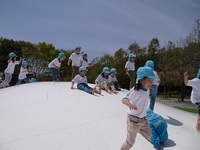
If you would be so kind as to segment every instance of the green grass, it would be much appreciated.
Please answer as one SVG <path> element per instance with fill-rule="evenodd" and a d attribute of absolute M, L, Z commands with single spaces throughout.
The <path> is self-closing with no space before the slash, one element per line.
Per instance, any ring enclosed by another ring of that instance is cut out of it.
<path fill-rule="evenodd" d="M 185 111 L 198 114 L 198 110 L 197 109 L 189 108 L 179 107 L 175 107 L 175 108 Z"/>

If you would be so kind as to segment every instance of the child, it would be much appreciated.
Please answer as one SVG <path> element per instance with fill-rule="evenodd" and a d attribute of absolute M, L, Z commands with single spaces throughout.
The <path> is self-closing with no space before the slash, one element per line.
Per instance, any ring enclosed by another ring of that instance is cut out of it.
<path fill-rule="evenodd" d="M 79 72 L 79 67 L 82 66 L 83 59 L 81 53 L 80 55 L 81 47 L 80 46 L 76 46 L 75 51 L 75 52 L 70 55 L 68 62 L 68 66 L 70 66 L 70 62 L 72 61 L 72 80 Z"/>
<path fill-rule="evenodd" d="M 18 78 L 18 82 L 15 84 L 17 85 L 21 84 L 22 81 L 26 82 L 24 83 L 29 83 L 29 77 L 28 79 L 27 74 L 33 74 L 33 72 L 29 72 L 28 67 L 27 69 L 28 65 L 28 64 L 25 60 L 24 62 L 23 60 L 22 65 L 20 69 L 20 73 Z"/>
<path fill-rule="evenodd" d="M 134 86 L 135 82 L 135 71 L 134 73 L 135 69 L 135 63 L 134 62 L 136 58 L 136 55 L 132 53 L 130 53 L 129 56 L 128 60 L 125 65 L 126 71 L 126 73 L 130 79 L 130 89 Z"/>
<path fill-rule="evenodd" d="M 155 78 L 152 85 L 150 89 L 150 102 L 149 107 L 153 112 L 154 108 L 154 107 L 156 99 L 158 88 L 160 81 L 160 79 L 157 73 L 154 69 L 154 62 L 152 60 L 148 60 L 147 62 L 146 60 L 145 66 L 148 67 L 152 68 L 153 72 L 154 72 Z"/>
<path fill-rule="evenodd" d="M 98 76 L 95 81 L 97 87 L 99 87 L 99 90 L 103 89 L 104 90 L 110 94 L 112 94 L 112 93 L 109 88 L 108 83 L 108 77 L 110 72 L 108 67 L 104 67 L 102 73 L 99 75 Z"/>
<path fill-rule="evenodd" d="M 161 147 L 160 143 L 162 143 L 168 140 L 167 124 L 164 118 L 161 116 L 155 113 L 149 108 L 147 110 L 147 116 L 149 121 L 149 125 L 152 133 L 151 140 L 151 141 L 156 148 L 157 149 L 159 149 Z"/>
<path fill-rule="evenodd" d="M 108 83 L 112 92 L 115 93 L 117 93 L 116 90 L 120 91 L 122 89 L 118 88 L 120 87 L 118 81 L 116 77 L 117 71 L 115 68 L 113 68 L 110 70 L 110 74 L 108 79 Z"/>
<path fill-rule="evenodd" d="M 197 120 L 196 129 L 196 130 L 200 132 L 200 68 L 197 74 L 197 77 L 191 80 L 188 80 L 189 75 L 188 74 L 186 71 L 184 74 L 184 82 L 186 86 L 190 86 L 192 87 L 191 98 L 191 102 L 195 104 L 197 107 L 199 115 Z"/>
<path fill-rule="evenodd" d="M 82 53 L 83 59 L 82 66 L 85 66 L 86 68 L 89 67 L 93 67 L 95 65 L 91 64 L 88 64 L 87 54 L 86 53 Z"/>
<path fill-rule="evenodd" d="M 125 96 L 122 100 L 122 103 L 126 105 L 128 107 L 127 124 L 127 137 L 126 141 L 122 144 L 121 150 L 129 150 L 134 144 L 137 133 L 139 133 L 143 136 L 149 141 L 151 136 L 151 131 L 149 127 L 148 122 L 146 118 L 147 115 L 146 110 L 148 106 L 149 98 L 149 90 L 152 84 L 155 77 L 152 69 L 148 67 L 140 67 L 137 71 L 137 76 L 136 83 L 135 87 L 130 90 Z"/>
<path fill-rule="evenodd" d="M 82 66 L 79 68 L 79 70 L 80 74 L 75 76 L 74 79 L 72 79 L 71 89 L 73 89 L 74 83 L 77 83 L 77 88 L 80 90 L 82 90 L 88 93 L 93 94 L 95 93 L 96 89 L 96 87 L 92 88 L 88 86 L 87 79 L 86 75 L 87 71 L 86 67 Z"/>
<path fill-rule="evenodd" d="M 62 53 L 59 53 L 58 57 L 53 60 L 53 61 L 49 63 L 48 67 L 51 72 L 52 72 L 53 76 L 53 81 L 59 81 L 59 75 L 60 67 L 63 60 L 64 62 L 65 57 L 66 58 L 65 54 L 61 52 Z"/>
<path fill-rule="evenodd" d="M 13 72 L 14 74 L 15 66 L 20 64 L 22 60 L 22 58 L 21 56 L 19 61 L 16 61 L 16 59 L 17 55 L 13 52 L 12 52 L 8 54 L 10 55 L 9 56 L 8 65 L 4 72 L 5 73 L 5 77 L 4 81 L 0 84 L 0 88 L 5 88 L 6 86 L 7 85 L 11 82 L 12 78 L 12 76 Z"/>

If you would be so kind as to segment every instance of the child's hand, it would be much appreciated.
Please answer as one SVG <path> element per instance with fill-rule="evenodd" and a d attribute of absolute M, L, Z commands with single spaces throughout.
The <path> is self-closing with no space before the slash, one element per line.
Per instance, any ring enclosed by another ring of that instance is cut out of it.
<path fill-rule="evenodd" d="M 138 109 L 137 106 L 133 105 L 134 104 L 129 104 L 128 106 L 130 110 L 137 110 Z"/>
<path fill-rule="evenodd" d="M 185 72 L 184 75 L 185 78 L 189 78 L 187 77 L 189 76 L 187 72 Z"/>

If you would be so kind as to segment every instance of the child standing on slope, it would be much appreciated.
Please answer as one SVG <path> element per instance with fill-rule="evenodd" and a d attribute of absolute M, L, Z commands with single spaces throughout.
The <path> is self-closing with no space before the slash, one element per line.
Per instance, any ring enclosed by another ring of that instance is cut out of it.
<path fill-rule="evenodd" d="M 86 53 L 82 53 L 83 59 L 82 66 L 85 66 L 86 68 L 89 67 L 93 67 L 94 65 L 93 64 L 89 64 L 88 62 L 87 55 Z"/>
<path fill-rule="evenodd" d="M 33 72 L 30 72 L 27 67 L 28 67 L 28 64 L 25 60 L 24 62 L 23 60 L 22 65 L 20 69 L 20 73 L 18 78 L 18 82 L 15 84 L 17 85 L 21 84 L 23 80 L 25 83 L 29 83 L 29 77 L 28 79 L 27 74 L 33 74 Z"/>
<path fill-rule="evenodd" d="M 137 134 L 138 133 L 139 133 L 143 136 L 149 141 L 150 141 L 151 135 L 151 131 L 148 124 L 147 118 L 146 108 L 147 110 L 149 99 L 149 90 L 152 84 L 155 77 L 152 69 L 148 67 L 140 67 L 137 71 L 137 76 L 136 83 L 135 87 L 130 90 L 125 96 L 122 100 L 122 103 L 126 105 L 128 107 L 127 116 L 127 137 L 125 141 L 121 147 L 121 150 L 128 150 L 134 145 Z"/>
<path fill-rule="evenodd" d="M 190 86 L 192 87 L 191 98 L 191 102 L 195 104 L 197 107 L 199 115 L 197 120 L 196 129 L 196 130 L 200 132 L 200 68 L 197 74 L 197 77 L 191 80 L 188 80 L 189 75 L 188 74 L 186 71 L 184 74 L 184 82 L 186 86 Z"/>
<path fill-rule="evenodd" d="M 99 87 L 99 90 L 103 89 L 104 90 L 110 94 L 112 94 L 111 90 L 109 88 L 108 84 L 108 80 L 109 74 L 110 72 L 108 67 L 104 67 L 103 70 L 100 75 L 99 74 L 95 81 L 97 87 Z"/>
<path fill-rule="evenodd" d="M 68 62 L 68 66 L 70 66 L 70 62 L 72 62 L 72 80 L 79 72 L 79 67 L 83 66 L 82 65 L 83 60 L 82 55 L 81 53 L 80 55 L 81 49 L 81 47 L 80 46 L 76 46 L 75 48 L 75 52 L 70 55 Z"/>
<path fill-rule="evenodd" d="M 153 72 L 154 72 L 155 78 L 150 89 L 150 102 L 149 107 L 153 112 L 154 108 L 154 107 L 156 99 L 158 88 L 160 81 L 160 79 L 157 72 L 154 70 L 154 62 L 152 60 L 148 60 L 147 62 L 146 60 L 145 66 L 148 67 L 152 68 Z"/>
<path fill-rule="evenodd" d="M 0 84 L 0 88 L 5 88 L 8 83 L 9 85 L 10 81 L 11 83 L 12 77 L 13 72 L 14 74 L 15 66 L 20 64 L 22 60 L 22 58 L 21 56 L 19 61 L 16 61 L 16 59 L 17 55 L 13 52 L 12 52 L 8 54 L 10 55 L 9 56 L 8 65 L 4 72 L 5 73 L 5 77 L 4 81 Z"/>
<path fill-rule="evenodd" d="M 136 55 L 132 53 L 130 53 L 129 56 L 128 60 L 125 65 L 126 71 L 126 73 L 130 79 L 130 86 L 129 84 L 130 90 L 135 84 L 135 63 L 134 62 L 136 58 Z"/>
<path fill-rule="evenodd" d="M 58 57 L 53 60 L 53 61 L 49 63 L 48 67 L 51 72 L 52 72 L 53 76 L 53 81 L 59 81 L 60 66 L 61 66 L 62 61 L 66 58 L 65 54 L 61 52 L 62 53 L 59 53 Z"/>
<path fill-rule="evenodd" d="M 82 66 L 79 68 L 79 73 L 81 73 L 77 75 L 73 78 L 75 79 L 72 79 L 71 89 L 73 89 L 74 83 L 77 83 L 77 88 L 80 90 L 82 90 L 90 94 L 94 94 L 96 91 L 96 87 L 92 88 L 88 86 L 87 77 L 86 78 L 87 71 L 86 67 Z"/>

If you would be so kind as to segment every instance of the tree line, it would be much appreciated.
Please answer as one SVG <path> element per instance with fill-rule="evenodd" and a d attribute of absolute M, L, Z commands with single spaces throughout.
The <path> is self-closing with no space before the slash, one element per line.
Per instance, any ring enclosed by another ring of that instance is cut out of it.
<path fill-rule="evenodd" d="M 140 47 L 138 43 L 134 42 L 129 45 L 127 49 L 120 48 L 113 54 L 115 55 L 106 54 L 103 56 L 94 58 L 91 63 L 95 65 L 91 68 L 88 68 L 88 82 L 93 83 L 98 75 L 102 70 L 102 68 L 106 66 L 110 68 L 116 68 L 118 73 L 117 76 L 119 82 L 122 88 L 129 88 L 129 79 L 125 72 L 125 68 L 124 67 L 130 53 L 133 53 L 137 55 L 135 62 L 136 70 L 140 67 L 144 65 L 147 60 L 153 60 L 155 64 L 155 69 L 158 73 L 161 80 L 159 88 L 159 92 L 164 93 L 165 97 L 170 94 L 170 91 L 174 91 L 181 96 L 181 100 L 184 101 L 184 93 L 185 95 L 189 94 L 191 89 L 184 86 L 183 79 L 183 74 L 186 70 L 189 74 L 189 78 L 193 78 L 196 76 L 197 72 L 200 67 L 200 19 L 197 19 L 194 23 L 193 29 L 191 30 L 185 38 L 180 38 L 175 41 L 168 41 L 164 47 L 160 47 L 159 40 L 158 38 L 152 38 L 147 47 Z M 35 44 L 25 41 L 14 41 L 13 39 L 9 39 L 1 37 L 0 40 L 0 70 L 1 76 L 7 66 L 8 54 L 11 52 L 15 52 L 19 57 L 22 56 L 28 63 L 31 70 L 32 71 L 36 72 L 38 81 L 47 81 L 51 80 L 51 75 L 47 67 L 52 60 L 57 57 L 60 52 L 65 53 L 67 59 L 62 63 L 61 68 L 61 77 L 63 81 L 71 81 L 71 75 L 72 69 L 67 65 L 67 61 L 73 50 L 70 49 L 66 50 L 60 49 L 56 49 L 53 44 L 49 44 L 42 42 Z M 13 75 L 13 79 L 11 83 L 12 84 L 16 83 L 19 72 L 20 66 L 17 66 Z"/>

